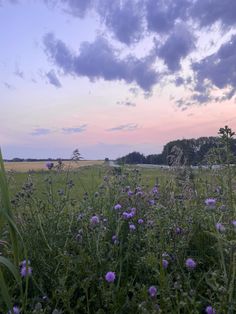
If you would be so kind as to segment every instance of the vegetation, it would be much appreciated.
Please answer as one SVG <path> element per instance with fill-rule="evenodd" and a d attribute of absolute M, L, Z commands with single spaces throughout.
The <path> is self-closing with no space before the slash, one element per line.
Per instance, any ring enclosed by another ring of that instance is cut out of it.
<path fill-rule="evenodd" d="M 0 240 L 0 313 L 7 313 L 132 313 L 209 313 L 234 314 L 236 307 L 236 177 L 235 168 L 230 166 L 232 155 L 230 150 L 233 131 L 225 128 L 220 130 L 221 146 L 226 148 L 225 165 L 223 169 L 205 169 L 193 170 L 187 166 L 180 167 L 182 160 L 177 153 L 172 159 L 172 167 L 168 170 L 161 169 L 140 171 L 133 168 L 121 167 L 119 172 L 107 165 L 68 170 L 48 166 L 48 171 L 33 174 L 11 173 L 6 175 L 1 161 L 0 184 L 1 191 L 0 216 L 1 227 Z"/>
<path fill-rule="evenodd" d="M 231 163 L 235 163 L 236 157 L 236 139 L 233 139 L 233 134 L 230 135 L 231 129 L 227 126 L 220 131 L 227 130 L 229 138 L 229 148 L 226 147 L 223 138 L 215 137 L 203 137 L 196 139 L 187 139 L 171 141 L 165 145 L 161 154 L 156 154 L 145 156 L 138 152 L 134 152 L 127 155 L 123 157 L 117 159 L 117 162 L 121 164 L 125 163 L 128 164 L 143 164 L 141 163 L 164 165 L 172 165 L 172 159 L 176 160 L 176 155 L 178 155 L 180 159 L 179 162 L 185 165 L 200 165 L 212 163 L 219 164 L 226 162 L 226 159 L 228 155 L 226 149 L 230 150 L 231 154 Z"/>

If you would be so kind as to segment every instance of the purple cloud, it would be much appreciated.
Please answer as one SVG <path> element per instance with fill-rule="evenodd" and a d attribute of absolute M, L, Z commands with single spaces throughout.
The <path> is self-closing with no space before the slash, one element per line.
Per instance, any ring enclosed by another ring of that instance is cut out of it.
<path fill-rule="evenodd" d="M 180 70 L 180 64 L 181 60 L 188 56 L 188 55 L 194 48 L 194 38 L 192 34 L 186 27 L 182 25 L 178 25 L 175 29 L 170 35 L 164 43 L 164 44 L 157 48 L 157 53 L 159 57 L 163 59 L 169 70 L 173 72 Z"/>
<path fill-rule="evenodd" d="M 85 131 L 87 127 L 87 125 L 85 124 L 78 127 L 64 128 L 62 128 L 62 132 L 66 134 L 80 133 Z"/>
<path fill-rule="evenodd" d="M 60 88 L 62 86 L 54 71 L 54 70 L 49 71 L 51 72 L 46 73 L 46 77 L 48 78 L 49 82 L 49 83 L 58 88 Z"/>
<path fill-rule="evenodd" d="M 140 127 L 136 124 L 132 123 L 127 123 L 129 124 L 120 125 L 106 130 L 109 131 L 132 131 L 137 129 Z"/>
<path fill-rule="evenodd" d="M 139 59 L 131 55 L 125 58 L 120 58 L 120 53 L 111 46 L 106 39 L 99 37 L 92 43 L 87 42 L 81 43 L 79 54 L 70 51 L 69 49 L 62 41 L 55 39 L 54 35 L 50 33 L 45 36 L 44 41 L 47 53 L 51 60 L 67 74 L 75 76 L 83 76 L 88 77 L 91 81 L 95 81 L 99 79 L 103 79 L 109 81 L 119 81 L 123 80 L 127 83 L 136 83 L 141 88 L 146 91 L 150 91 L 153 86 L 158 82 L 158 74 L 152 67 L 152 61 L 150 57 Z"/>

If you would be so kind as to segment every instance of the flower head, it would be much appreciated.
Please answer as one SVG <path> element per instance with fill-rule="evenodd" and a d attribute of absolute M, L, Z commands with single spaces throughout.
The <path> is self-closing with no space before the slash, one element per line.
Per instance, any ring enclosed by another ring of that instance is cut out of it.
<path fill-rule="evenodd" d="M 51 170 L 53 168 L 54 164 L 52 162 L 48 162 L 47 161 L 46 166 L 48 169 L 49 170 Z"/>
<path fill-rule="evenodd" d="M 216 310 L 211 306 L 207 306 L 205 310 L 205 313 L 210 314 L 216 314 Z"/>
<path fill-rule="evenodd" d="M 205 205 L 209 207 L 210 208 L 214 208 L 216 204 L 216 199 L 212 198 L 207 198 L 205 201 Z"/>
<path fill-rule="evenodd" d="M 22 266 L 21 270 L 20 271 L 21 276 L 24 277 L 31 276 L 32 274 L 32 269 L 29 265 L 28 267 L 26 266 Z"/>
<path fill-rule="evenodd" d="M 236 220 L 233 220 L 232 223 L 235 228 L 236 226 Z"/>
<path fill-rule="evenodd" d="M 162 265 L 164 269 L 167 269 L 168 267 L 169 262 L 165 259 L 162 260 Z"/>
<path fill-rule="evenodd" d="M 96 225 L 99 224 L 100 221 L 98 216 L 95 215 L 91 217 L 90 222 L 92 225 Z"/>
<path fill-rule="evenodd" d="M 18 306 L 14 305 L 12 309 L 13 310 L 8 311 L 8 313 L 6 314 L 19 314 L 20 312 L 20 308 Z"/>
<path fill-rule="evenodd" d="M 186 267 L 190 270 L 195 269 L 197 265 L 197 264 L 192 258 L 188 258 L 185 262 Z"/>
<path fill-rule="evenodd" d="M 133 231 L 137 228 L 136 227 L 134 224 L 130 224 L 129 227 L 130 230 Z"/>
<path fill-rule="evenodd" d="M 157 293 L 157 288 L 154 286 L 150 286 L 148 290 L 149 294 L 152 298 L 156 297 Z"/>
<path fill-rule="evenodd" d="M 224 228 L 223 224 L 219 223 L 216 224 L 216 229 L 220 232 L 224 232 L 225 230 L 225 226 Z"/>
<path fill-rule="evenodd" d="M 115 205 L 114 208 L 116 210 L 120 210 L 122 207 L 119 203 Z"/>
<path fill-rule="evenodd" d="M 115 272 L 110 271 L 106 273 L 105 278 L 107 282 L 111 283 L 115 281 L 116 276 Z"/>
<path fill-rule="evenodd" d="M 138 224 L 143 224 L 144 222 L 145 221 L 141 218 L 139 219 L 138 220 Z"/>

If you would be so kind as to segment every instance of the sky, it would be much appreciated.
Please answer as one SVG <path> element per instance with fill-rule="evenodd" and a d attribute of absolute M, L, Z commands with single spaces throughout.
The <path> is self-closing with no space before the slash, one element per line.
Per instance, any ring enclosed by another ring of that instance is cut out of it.
<path fill-rule="evenodd" d="M 207 136 L 216 136 L 220 127 L 228 126 L 236 131 L 236 0 L 70 0 L 0 0 L 0 145 L 5 158 L 69 158 L 77 147 L 84 159 L 114 159 L 133 151 L 138 151 L 147 154 L 160 153 L 167 142 L 171 140 Z"/>

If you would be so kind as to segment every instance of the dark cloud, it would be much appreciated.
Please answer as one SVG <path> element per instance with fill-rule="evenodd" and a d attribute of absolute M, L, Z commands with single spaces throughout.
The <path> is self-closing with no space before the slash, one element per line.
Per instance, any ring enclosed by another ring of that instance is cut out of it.
<path fill-rule="evenodd" d="M 162 1 L 164 0 L 145 0 L 146 6 L 146 16 L 147 26 L 149 31 L 156 32 L 159 34 L 168 33 L 174 28 L 176 20 L 179 19 L 185 20 L 187 13 L 187 11 L 192 1 L 184 0 L 180 0 L 176 1 L 170 0 Z"/>
<path fill-rule="evenodd" d="M 62 86 L 54 71 L 55 70 L 51 70 L 51 71 L 46 74 L 46 75 L 48 79 L 50 84 L 54 85 L 55 87 L 60 88 Z"/>
<path fill-rule="evenodd" d="M 48 134 L 52 133 L 52 130 L 47 128 L 37 128 L 35 129 L 34 129 L 32 133 L 31 134 L 31 135 L 36 136 L 48 135 Z"/>
<path fill-rule="evenodd" d="M 232 98 L 235 93 L 236 85 L 236 35 L 233 35 L 230 40 L 221 46 L 217 52 L 203 59 L 198 62 L 193 63 L 192 67 L 195 74 L 195 89 L 203 95 L 207 93 L 212 87 L 216 87 L 220 89 L 230 88 L 230 93 L 226 94 L 229 99 Z"/>
<path fill-rule="evenodd" d="M 109 131 L 131 131 L 135 130 L 139 128 L 137 124 L 131 123 L 127 123 L 129 124 L 120 125 L 106 130 Z"/>
<path fill-rule="evenodd" d="M 185 81 L 184 80 L 182 77 L 177 77 L 174 82 L 177 87 L 183 85 Z"/>
<path fill-rule="evenodd" d="M 86 131 L 87 125 L 85 124 L 78 127 L 64 128 L 62 128 L 62 132 L 66 134 L 80 133 Z"/>
<path fill-rule="evenodd" d="M 164 43 L 164 44 L 157 48 L 157 53 L 159 57 L 163 59 L 169 70 L 173 72 L 180 70 L 180 64 L 181 60 L 188 56 L 188 55 L 194 48 L 194 38 L 191 32 L 186 27 L 182 25 L 178 25 L 173 32 L 172 32 Z"/>
<path fill-rule="evenodd" d="M 216 22 L 219 21 L 221 22 L 223 26 L 231 26 L 236 25 L 236 1 L 234 0 L 197 0 L 194 4 L 190 11 L 191 17 L 198 20 L 201 26 L 210 26 Z"/>
<path fill-rule="evenodd" d="M 107 40 L 99 36 L 93 43 L 85 42 L 81 44 L 79 54 L 76 54 L 70 51 L 68 47 L 61 41 L 56 39 L 53 34 L 47 34 L 44 39 L 44 43 L 48 54 L 52 61 L 58 66 L 67 74 L 78 76 L 83 76 L 87 77 L 92 81 L 103 79 L 109 81 L 118 80 L 118 81 L 122 80 L 128 83 L 136 83 L 141 88 L 146 91 L 150 91 L 153 86 L 158 82 L 158 74 L 152 67 L 152 61 L 150 57 L 139 59 L 131 55 L 125 58 L 121 58 L 119 51 L 117 51 L 109 44 Z"/>
<path fill-rule="evenodd" d="M 135 42 L 139 41 L 141 37 L 144 28 L 143 23 L 141 4 L 140 1 L 132 0 L 133 1 L 125 0 L 121 2 L 119 1 L 110 1 L 104 0 L 99 2 L 98 11 L 102 19 L 106 25 L 113 33 L 118 40 L 128 45 Z"/>

